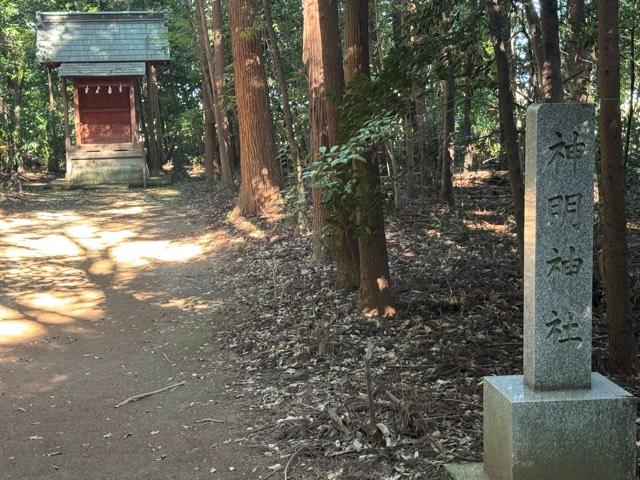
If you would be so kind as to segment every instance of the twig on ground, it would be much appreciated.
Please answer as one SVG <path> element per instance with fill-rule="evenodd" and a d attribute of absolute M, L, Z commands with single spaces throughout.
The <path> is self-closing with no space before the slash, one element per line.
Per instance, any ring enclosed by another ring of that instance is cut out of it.
<path fill-rule="evenodd" d="M 205 423 L 226 423 L 222 420 L 220 420 L 212 418 L 203 418 L 203 419 L 195 421 L 194 423 L 198 424 Z"/>
<path fill-rule="evenodd" d="M 371 371 L 370 364 L 372 359 L 373 353 L 373 343 L 369 341 L 364 359 L 365 370 L 368 401 L 369 413 L 371 426 L 375 429 L 377 424 L 376 415 L 375 404 L 373 392 L 373 387 L 371 375 Z"/>
<path fill-rule="evenodd" d="M 292 454 L 287 463 L 284 470 L 284 480 L 288 480 L 288 469 L 291 463 L 296 456 L 300 453 L 306 449 L 309 449 L 306 446 L 299 449 L 295 452 Z"/>
<path fill-rule="evenodd" d="M 174 390 L 177 388 L 186 384 L 186 381 L 182 381 L 172 385 L 156 390 L 135 395 L 128 398 L 122 402 L 116 405 L 114 408 L 118 408 L 125 405 L 129 403 L 135 402 L 148 397 L 155 394 L 163 392 L 169 390 Z"/>

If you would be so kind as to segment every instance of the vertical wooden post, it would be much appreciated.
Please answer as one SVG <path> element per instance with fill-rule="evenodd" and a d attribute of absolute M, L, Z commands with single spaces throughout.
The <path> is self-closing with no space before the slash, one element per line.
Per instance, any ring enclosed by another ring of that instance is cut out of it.
<path fill-rule="evenodd" d="M 71 142 L 70 136 L 69 115 L 69 103 L 68 98 L 66 77 L 61 77 L 61 91 L 63 102 L 63 120 L 64 124 L 65 146 L 65 155 L 66 161 L 65 176 L 68 180 L 70 178 L 71 170 L 70 156 Z"/>
<path fill-rule="evenodd" d="M 79 95 L 79 85 L 75 79 L 72 84 L 73 91 L 74 113 L 75 137 L 75 141 L 76 145 L 81 145 L 82 141 L 80 127 L 80 118 Z"/>
<path fill-rule="evenodd" d="M 132 78 L 129 81 L 129 99 L 130 105 L 131 127 L 131 142 L 136 145 L 138 142 L 137 119 L 136 116 L 136 103 L 134 87 Z"/>

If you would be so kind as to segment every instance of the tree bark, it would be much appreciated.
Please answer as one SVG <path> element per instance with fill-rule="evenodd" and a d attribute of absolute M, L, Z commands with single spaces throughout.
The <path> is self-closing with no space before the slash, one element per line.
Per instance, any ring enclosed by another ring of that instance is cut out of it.
<path fill-rule="evenodd" d="M 204 141 L 205 175 L 207 182 L 212 185 L 218 175 L 218 160 L 227 152 L 224 144 L 220 145 L 218 141 L 218 135 L 216 127 L 216 110 L 217 110 L 214 87 L 213 60 L 206 17 L 203 5 L 203 0 L 195 0 L 196 16 L 195 20 L 196 34 L 198 38 L 198 55 L 200 59 L 200 68 L 202 75 L 202 107 L 204 118 Z"/>
<path fill-rule="evenodd" d="M 213 184 L 215 180 L 217 169 L 216 147 L 215 140 L 217 135 L 216 128 L 215 105 L 213 89 L 213 79 L 211 55 L 208 51 L 209 39 L 206 28 L 206 23 L 202 6 L 202 0 L 195 0 L 195 19 L 192 19 L 188 0 L 185 0 L 185 6 L 189 20 L 196 33 L 196 45 L 198 52 L 202 82 L 201 83 L 203 110 L 203 130 L 205 151 L 204 155 L 205 177 L 208 184 Z"/>
<path fill-rule="evenodd" d="M 557 0 L 540 0 L 540 9 L 541 29 L 543 45 L 544 63 L 542 73 L 542 80 L 543 98 L 546 103 L 562 103 L 564 100 L 564 96 L 561 67 L 561 60 L 559 40 L 559 33 L 558 10 Z"/>
<path fill-rule="evenodd" d="M 280 101 L 284 119 L 285 132 L 295 170 L 297 195 L 297 207 L 300 213 L 298 216 L 298 226 L 301 231 L 306 231 L 306 197 L 303 179 L 303 168 L 298 145 L 295 134 L 293 116 L 291 110 L 288 88 L 283 66 L 277 36 L 273 24 L 273 20 L 271 12 L 271 4 L 270 0 L 263 0 L 265 15 L 266 28 L 269 40 L 268 45 L 271 55 L 279 92 L 280 96 Z"/>
<path fill-rule="evenodd" d="M 231 134 L 231 129 L 224 98 L 225 78 L 224 80 L 225 68 L 225 49 L 221 0 L 210 0 L 212 11 L 212 24 L 214 43 L 214 93 L 218 139 L 221 151 L 220 159 L 222 182 L 225 187 L 230 190 L 235 190 L 235 184 L 233 178 L 233 171 L 231 166 L 234 153 L 234 147 Z M 225 149 L 224 156 L 221 148 Z"/>
<path fill-rule="evenodd" d="M 619 0 L 599 0 L 597 9 L 598 19 L 598 67 L 600 106 L 600 137 L 602 176 L 602 188 L 604 200 L 603 244 L 605 292 L 609 340 L 609 355 L 614 367 L 625 372 L 635 371 L 636 347 L 630 298 L 630 284 L 628 262 L 627 223 L 625 209 L 625 171 L 622 153 L 620 95 Z"/>
<path fill-rule="evenodd" d="M 624 156 L 623 158 L 625 167 L 628 163 L 630 147 L 631 142 L 632 130 L 634 125 L 636 84 L 636 69 L 637 65 L 636 54 L 636 46 L 635 46 L 637 27 L 636 19 L 637 13 L 637 0 L 633 0 L 632 5 L 632 14 L 633 18 L 630 33 L 629 72 L 629 107 L 626 121 L 624 151 Z"/>
<path fill-rule="evenodd" d="M 455 201 L 453 193 L 453 187 L 452 172 L 455 155 L 454 132 L 455 134 L 455 93 L 456 81 L 451 71 L 449 78 L 445 80 L 443 95 L 443 141 L 441 153 L 441 163 L 440 196 L 441 200 L 451 207 L 455 207 Z"/>
<path fill-rule="evenodd" d="M 157 83 L 157 71 L 154 65 L 149 63 L 147 66 L 147 86 L 148 108 L 148 126 L 149 142 L 151 150 L 150 155 L 149 171 L 151 175 L 157 175 L 160 171 L 164 162 L 164 149 L 162 145 L 162 135 L 160 113 L 159 99 Z"/>
<path fill-rule="evenodd" d="M 49 98 L 47 113 L 48 113 L 47 120 L 47 127 L 50 147 L 49 156 L 47 160 L 47 169 L 49 173 L 57 173 L 58 169 L 58 150 L 56 147 L 55 137 L 57 133 L 56 124 L 56 104 L 54 96 L 54 90 L 52 76 L 52 71 L 51 67 L 47 67 L 47 75 Z"/>
<path fill-rule="evenodd" d="M 234 64 L 235 89 L 238 112 L 240 140 L 241 184 L 236 213 L 242 215 L 255 215 L 259 213 L 268 216 L 278 212 L 281 200 L 280 183 L 276 158 L 276 149 L 273 131 L 273 122 L 269 105 L 265 68 L 262 57 L 261 41 L 257 26 L 260 20 L 257 0 L 230 0 L 232 49 Z"/>
<path fill-rule="evenodd" d="M 535 86 L 537 101 L 543 98 L 542 90 L 544 65 L 544 56 L 542 34 L 540 19 L 533 3 L 533 0 L 525 0 L 524 5 L 530 32 L 531 47 L 533 51 L 535 61 L 536 87 Z"/>
<path fill-rule="evenodd" d="M 305 0 L 304 7 L 303 63 L 306 67 L 309 89 L 309 114 L 310 118 L 309 149 L 313 159 L 318 160 L 320 147 L 329 147 L 337 144 L 339 140 L 339 110 L 338 97 L 342 95 L 344 88 L 344 79 L 338 17 L 338 8 L 336 0 Z M 320 187 L 314 187 L 312 192 L 313 204 L 313 249 L 312 262 L 317 265 L 325 262 L 329 256 L 328 246 L 324 234 L 326 214 L 323 204 L 324 192 Z"/>
<path fill-rule="evenodd" d="M 355 172 L 364 176 L 366 182 L 360 182 L 357 189 L 360 207 L 357 211 L 358 226 L 360 230 L 358 241 L 360 276 L 360 309 L 367 316 L 393 316 L 396 312 L 393 303 L 384 220 L 384 198 L 381 190 L 378 157 L 372 152 L 364 156 L 366 161 L 355 161 L 354 166 Z M 345 0 L 345 79 L 347 84 L 360 76 L 369 77 L 369 9 L 368 0 Z"/>
<path fill-rule="evenodd" d="M 570 82 L 571 95 L 570 97 L 572 101 L 585 103 L 589 101 L 591 85 L 590 78 L 591 75 L 592 63 L 588 57 L 585 40 L 586 34 L 586 23 L 585 4 L 584 0 L 572 0 L 568 2 L 568 17 L 571 30 L 571 34 L 569 42 L 569 63 L 568 67 Z"/>
<path fill-rule="evenodd" d="M 489 21 L 489 28 L 493 41 L 498 80 L 500 116 L 503 133 L 503 149 L 506 155 L 514 206 L 519 257 L 521 266 L 523 265 L 524 255 L 524 182 L 521 168 L 519 144 L 515 118 L 513 94 L 510 87 L 509 45 L 507 40 L 510 36 L 508 25 L 504 9 L 508 3 L 504 0 L 487 0 L 486 4 Z"/>

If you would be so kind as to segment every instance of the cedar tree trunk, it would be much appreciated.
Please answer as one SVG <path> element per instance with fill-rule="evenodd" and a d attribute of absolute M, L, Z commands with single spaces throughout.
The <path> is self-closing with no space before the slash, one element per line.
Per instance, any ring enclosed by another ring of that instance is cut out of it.
<path fill-rule="evenodd" d="M 523 265 L 524 245 L 524 182 L 521 169 L 519 144 L 515 118 L 513 93 L 510 87 L 509 44 L 507 40 L 510 36 L 506 13 L 503 9 L 509 4 L 504 0 L 487 0 L 486 4 L 489 21 L 489 29 L 493 40 L 498 80 L 500 116 L 503 133 L 501 137 L 503 141 L 503 149 L 506 154 L 515 213 L 519 257 L 521 266 Z"/>
<path fill-rule="evenodd" d="M 276 158 L 276 149 L 273 131 L 273 122 L 269 104 L 265 68 L 262 57 L 262 48 L 258 25 L 260 20 L 257 0 L 230 0 L 232 50 L 233 54 L 235 86 L 239 124 L 241 175 L 241 184 L 236 213 L 241 215 L 272 214 L 278 210 L 281 199 L 280 184 Z"/>
<path fill-rule="evenodd" d="M 362 233 L 358 239 L 360 274 L 360 308 L 363 313 L 370 316 L 393 316 L 396 312 L 393 302 L 384 221 L 384 199 L 381 191 L 378 158 L 373 152 L 369 152 L 365 161 L 357 161 L 353 164 L 356 172 L 364 175 L 365 182 L 358 185 L 357 193 L 361 207 L 357 211 L 358 225 Z M 345 79 L 347 83 L 361 76 L 369 77 L 369 59 L 368 0 L 346 0 L 345 7 Z"/>
<path fill-rule="evenodd" d="M 625 170 L 623 162 L 621 134 L 620 85 L 619 0 L 599 0 L 597 9 L 598 19 L 598 68 L 600 104 L 600 136 L 602 175 L 602 188 L 604 199 L 603 246 L 605 292 L 609 340 L 609 354 L 614 367 L 624 371 L 633 371 L 635 366 L 636 348 L 630 299 L 630 286 L 628 258 L 627 227 L 625 209 Z"/>
<path fill-rule="evenodd" d="M 305 213 L 306 211 L 306 197 L 303 180 L 303 171 L 298 144 L 295 135 L 293 117 L 291 110 L 288 88 L 281 57 L 277 36 L 274 29 L 271 11 L 271 0 L 263 0 L 264 5 L 266 28 L 269 40 L 268 44 L 273 63 L 273 67 L 277 82 L 280 97 L 280 101 L 284 119 L 285 132 L 291 155 L 295 169 L 298 208 L 300 213 L 298 217 L 298 226 L 301 231 L 307 230 Z"/>
<path fill-rule="evenodd" d="M 541 22 L 541 29 L 543 45 L 544 62 L 542 74 L 542 86 L 544 101 L 552 103 L 562 103 L 564 100 L 561 66 L 561 59 L 559 39 L 558 5 L 556 0 L 540 0 Z"/>

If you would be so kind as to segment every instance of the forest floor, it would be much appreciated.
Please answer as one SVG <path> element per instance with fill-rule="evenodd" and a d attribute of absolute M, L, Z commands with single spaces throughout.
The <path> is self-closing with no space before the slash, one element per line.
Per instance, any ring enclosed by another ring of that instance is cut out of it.
<path fill-rule="evenodd" d="M 8 196 L 0 205 L 0 413 L 9 422 L 0 440 L 2 478 L 300 479 L 445 479 L 442 464 L 482 459 L 482 376 L 521 372 L 522 284 L 515 252 L 508 186 L 504 174 L 478 174 L 456 178 L 458 207 L 453 211 L 422 198 L 392 215 L 388 223 L 390 257 L 399 313 L 395 319 L 367 319 L 356 312 L 357 293 L 333 289 L 331 267 L 311 267 L 309 238 L 296 235 L 290 222 L 228 220 L 233 198 L 193 180 L 162 189 L 42 193 Z M 594 369 L 608 374 L 600 295 L 594 295 Z M 630 194 L 631 244 L 636 279 L 640 268 L 640 196 L 636 190 Z M 113 409 L 129 396 L 180 383 L 186 385 Z M 373 392 L 368 392 L 363 358 L 369 343 L 375 348 L 371 366 Z M 370 427 L 369 393 L 375 401 L 375 421 L 386 426 L 384 438 Z M 638 395 L 640 383 L 617 377 L 619 383 Z"/>

